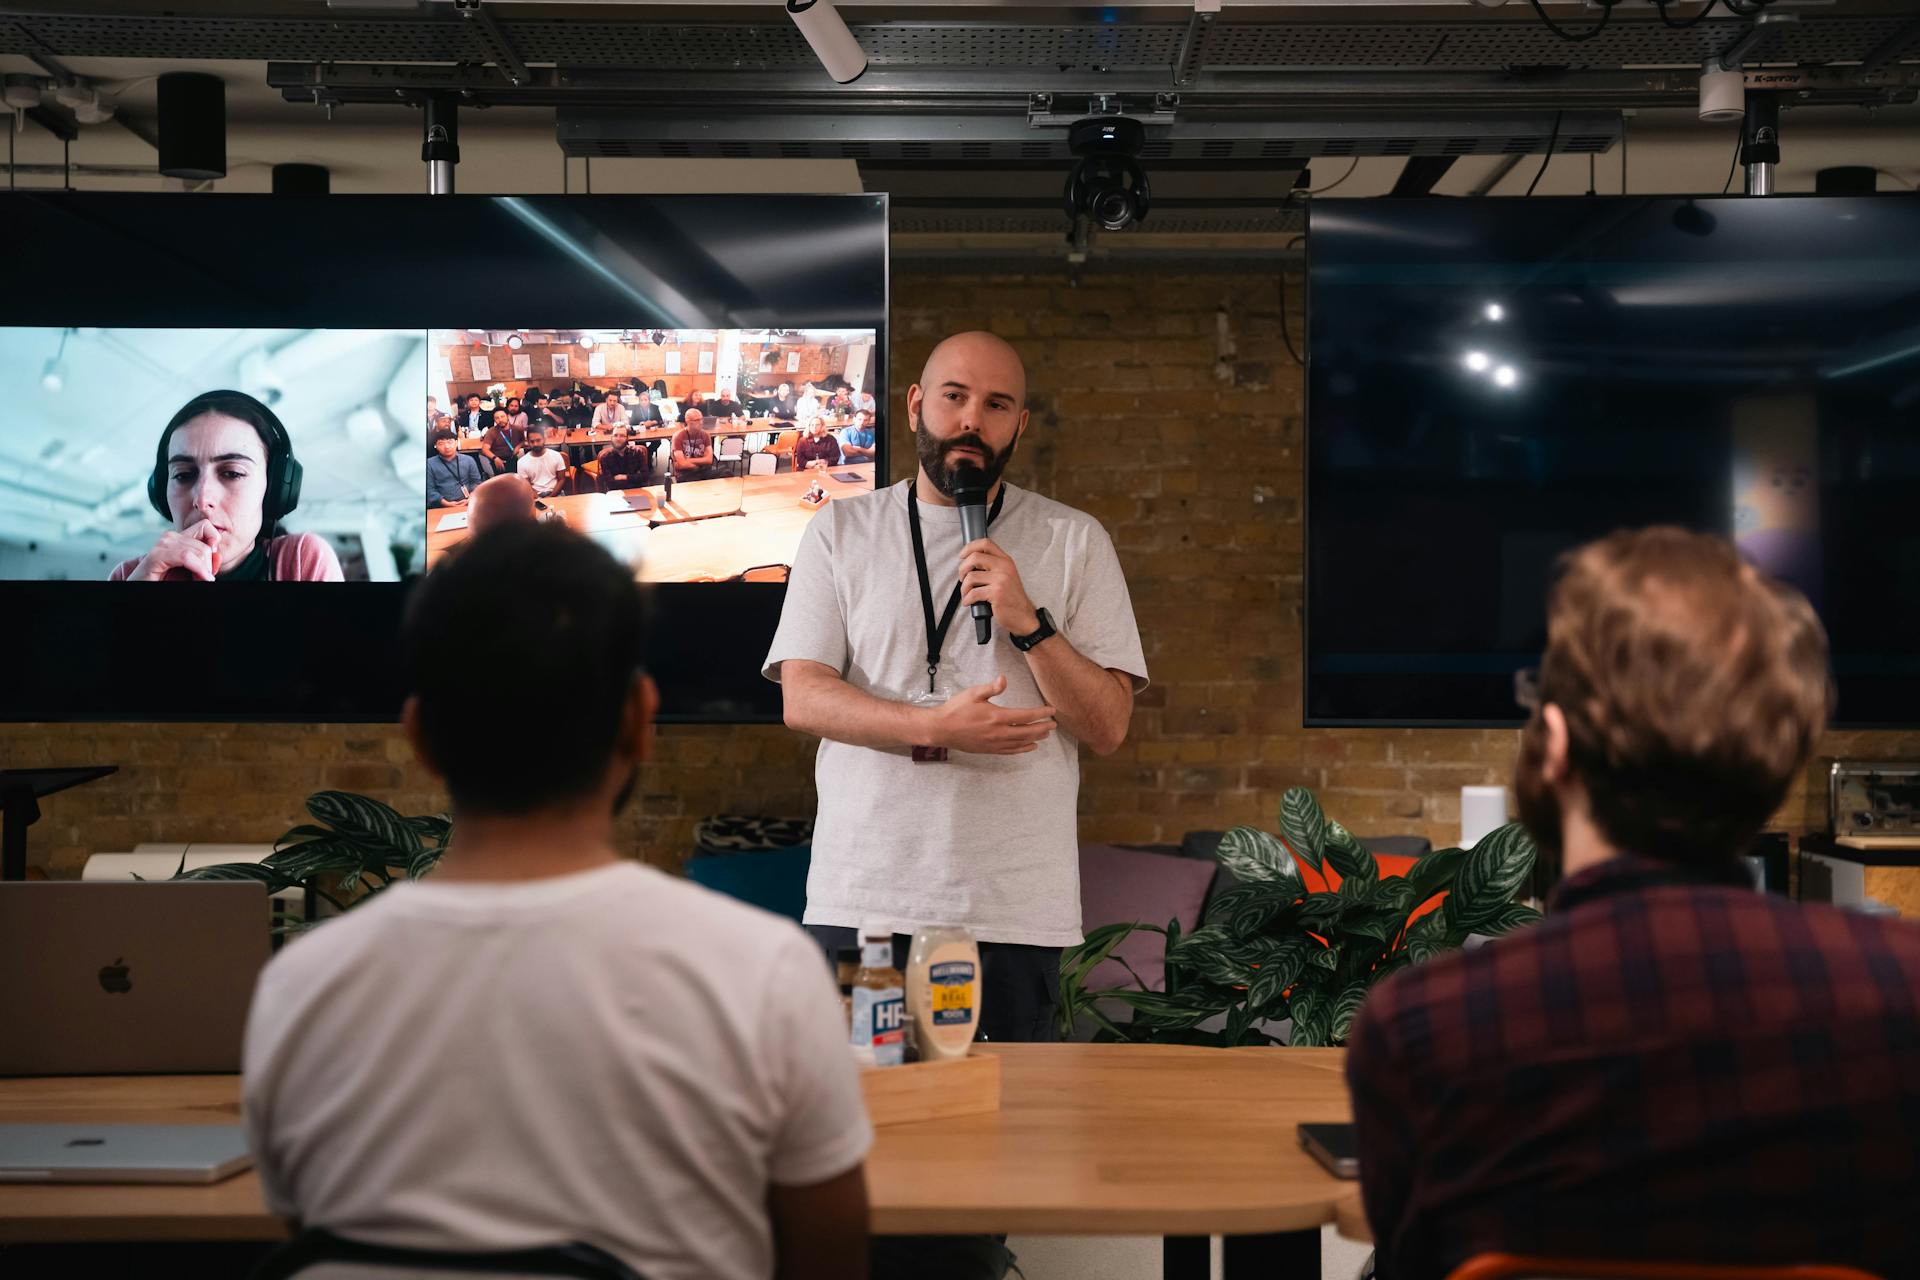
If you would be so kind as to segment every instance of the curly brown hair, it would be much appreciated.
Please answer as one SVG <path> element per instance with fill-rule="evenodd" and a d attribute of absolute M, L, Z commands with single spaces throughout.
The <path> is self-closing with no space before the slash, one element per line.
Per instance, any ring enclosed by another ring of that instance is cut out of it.
<path fill-rule="evenodd" d="M 1727 540 L 1670 526 L 1616 532 L 1567 555 L 1549 598 L 1547 648 L 1539 674 L 1539 703 L 1558 705 L 1567 720 L 1570 768 L 1585 789 L 1595 824 L 1615 848 L 1674 862 L 1698 864 L 1722 861 L 1742 852 L 1781 803 L 1794 776 L 1803 768 L 1831 711 L 1833 696 L 1825 631 L 1803 594 L 1744 563 Z M 1522 736 L 1522 778 L 1539 756 L 1545 730 L 1537 707 Z"/>

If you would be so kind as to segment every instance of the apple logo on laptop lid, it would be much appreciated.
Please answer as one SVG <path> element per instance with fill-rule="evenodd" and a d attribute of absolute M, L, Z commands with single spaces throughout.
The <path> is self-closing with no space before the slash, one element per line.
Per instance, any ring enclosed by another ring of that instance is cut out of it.
<path fill-rule="evenodd" d="M 99 984 L 104 991 L 110 994 L 125 994 L 131 991 L 130 968 L 123 962 L 125 957 L 116 957 L 113 964 L 102 967 L 98 973 Z"/>

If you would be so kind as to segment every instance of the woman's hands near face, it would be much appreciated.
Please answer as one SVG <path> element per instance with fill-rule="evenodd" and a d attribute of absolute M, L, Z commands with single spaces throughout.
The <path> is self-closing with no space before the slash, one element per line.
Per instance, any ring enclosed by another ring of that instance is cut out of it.
<path fill-rule="evenodd" d="M 212 524 L 202 520 L 183 530 L 169 530 L 161 534 L 151 549 L 128 576 L 128 580 L 150 581 L 195 579 L 210 582 L 215 580 L 220 568 L 220 558 L 216 548 L 222 534 Z"/>

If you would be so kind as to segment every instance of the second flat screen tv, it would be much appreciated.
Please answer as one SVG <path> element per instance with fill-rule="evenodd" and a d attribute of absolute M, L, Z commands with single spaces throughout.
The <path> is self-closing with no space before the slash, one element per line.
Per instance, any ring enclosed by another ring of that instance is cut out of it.
<path fill-rule="evenodd" d="M 1920 338 L 1920 196 L 1316 201 L 1312 212 L 1308 422 L 1306 718 L 1310 724 L 1493 724 L 1518 722 L 1513 674 L 1539 661 L 1551 571 L 1562 552 L 1618 528 L 1670 523 L 1722 534 L 1757 566 L 1798 586 L 1816 606 L 1830 635 L 1840 725 L 1920 725 Z"/>
<path fill-rule="evenodd" d="M 649 664 L 660 676 L 663 721 L 777 720 L 779 690 L 758 676 L 798 541 L 821 506 L 886 483 L 887 208 L 884 197 L 286 197 L 40 193 L 0 194 L 0 240 L 21 250 L 0 260 L 0 367 L 15 397 L 0 427 L 11 465 L 0 487 L 0 660 L 11 674 L 0 701 L 3 719 L 389 720 L 404 694 L 395 641 L 409 583 L 464 540 L 473 489 L 509 471 L 533 489 L 540 518 L 564 520 L 630 562 L 654 593 L 658 622 Z M 468 653 L 478 683 L 539 677 L 537 656 L 496 654 L 476 636 Z"/>

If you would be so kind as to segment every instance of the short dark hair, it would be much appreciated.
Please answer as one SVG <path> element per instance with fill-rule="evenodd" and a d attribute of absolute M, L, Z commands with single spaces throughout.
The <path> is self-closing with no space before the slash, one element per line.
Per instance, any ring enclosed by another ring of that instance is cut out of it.
<path fill-rule="evenodd" d="M 616 744 L 626 704 L 617 692 L 642 672 L 647 630 L 647 603 L 632 573 L 602 547 L 556 522 L 513 522 L 478 534 L 432 570 L 412 592 L 402 630 L 402 650 L 425 751 L 444 779 L 457 812 L 521 815 L 590 795 L 600 786 Z M 540 699 L 491 699 L 476 688 L 471 667 L 454 656 L 469 649 L 478 636 L 495 652 L 539 655 L 542 670 L 566 673 L 566 695 Z M 537 742 L 541 767 L 536 778 L 504 779 L 505 768 Z"/>
<path fill-rule="evenodd" d="M 451 430 L 444 428 L 440 428 L 435 430 L 432 434 L 430 442 L 435 445 L 444 440 L 452 440 L 456 438 L 455 433 Z"/>

